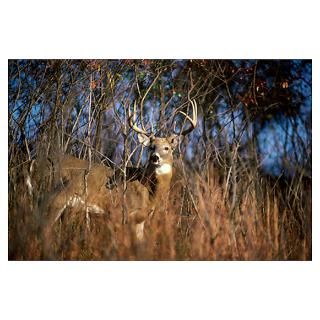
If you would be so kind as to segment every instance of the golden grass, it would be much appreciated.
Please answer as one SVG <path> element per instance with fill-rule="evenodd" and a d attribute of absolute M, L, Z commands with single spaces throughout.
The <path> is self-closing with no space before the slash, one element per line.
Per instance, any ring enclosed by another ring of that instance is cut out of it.
<path fill-rule="evenodd" d="M 197 174 L 190 174 L 186 183 L 181 179 L 175 179 L 172 184 L 172 188 L 168 201 L 145 225 L 145 239 L 143 243 L 138 243 L 131 225 L 121 225 L 121 200 L 117 201 L 118 205 L 110 205 L 109 216 L 90 216 L 90 231 L 88 227 L 84 212 L 67 210 L 60 221 L 56 223 L 53 234 L 53 248 L 49 255 L 45 252 L 41 237 L 41 220 L 45 214 L 32 208 L 30 198 L 26 192 L 22 181 L 11 184 L 9 196 L 9 260 L 40 260 L 49 258 L 55 260 L 311 260 L 311 195 L 307 193 L 303 194 L 305 206 L 299 215 L 279 200 L 280 188 L 273 188 L 265 182 L 261 182 L 261 190 L 264 190 L 262 200 L 257 200 L 256 191 L 253 187 L 246 188 L 236 208 L 231 210 L 225 197 L 224 187 L 217 182 L 217 178 L 212 174 L 204 178 Z"/>

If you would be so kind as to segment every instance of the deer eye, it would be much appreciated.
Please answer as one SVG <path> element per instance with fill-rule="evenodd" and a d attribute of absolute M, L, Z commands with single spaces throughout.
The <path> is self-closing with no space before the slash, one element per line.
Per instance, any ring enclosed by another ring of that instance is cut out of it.
<path fill-rule="evenodd" d="M 169 147 L 165 147 L 165 150 L 168 151 L 169 149 Z"/>

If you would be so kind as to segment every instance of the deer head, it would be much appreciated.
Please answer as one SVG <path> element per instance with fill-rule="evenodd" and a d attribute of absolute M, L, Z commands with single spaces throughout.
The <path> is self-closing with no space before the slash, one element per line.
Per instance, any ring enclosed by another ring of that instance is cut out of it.
<path fill-rule="evenodd" d="M 157 175 L 167 174 L 171 174 L 173 161 L 173 152 L 177 146 L 179 142 L 181 136 L 184 136 L 191 132 L 196 126 L 197 122 L 197 105 L 195 100 L 188 99 L 192 107 L 192 118 L 187 114 L 180 110 L 174 114 L 173 121 L 178 113 L 184 114 L 186 120 L 191 123 L 188 129 L 183 130 L 179 133 L 174 133 L 166 137 L 157 137 L 153 134 L 148 134 L 146 130 L 139 128 L 136 124 L 136 103 L 134 103 L 134 110 L 132 115 L 129 115 L 129 124 L 133 131 L 135 131 L 138 135 L 139 143 L 148 148 L 149 155 L 148 159 L 148 163 L 147 167 L 154 170 Z"/>

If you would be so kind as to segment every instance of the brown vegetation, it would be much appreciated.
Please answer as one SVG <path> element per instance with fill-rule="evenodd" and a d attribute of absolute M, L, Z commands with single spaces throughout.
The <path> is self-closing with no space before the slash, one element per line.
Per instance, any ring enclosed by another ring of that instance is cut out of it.
<path fill-rule="evenodd" d="M 245 189 L 237 210 L 232 212 L 224 198 L 224 190 L 213 170 L 201 174 L 191 173 L 184 177 L 182 171 L 177 167 L 171 189 L 170 198 L 163 205 L 145 225 L 145 239 L 143 243 L 137 241 L 131 224 L 121 224 L 122 208 L 122 195 L 119 189 L 108 209 L 110 215 L 90 215 L 90 229 L 87 228 L 86 213 L 83 209 L 68 209 L 55 225 L 52 233 L 54 248 L 51 259 L 60 260 L 288 260 L 311 260 L 311 201 L 310 186 L 302 191 L 308 200 L 302 209 L 309 214 L 306 218 L 300 217 L 284 203 L 286 189 L 280 189 L 280 185 L 262 178 L 258 184 L 263 197 L 258 198 L 257 191 L 252 185 L 246 186 L 248 181 L 242 181 Z M 21 179 L 15 186 L 16 192 L 10 201 L 9 216 L 9 259 L 20 260 L 35 260 L 44 259 L 41 235 L 40 213 L 31 209 L 30 197 Z M 305 204 L 295 203 L 296 208 Z M 293 201 L 297 194 L 292 194 Z"/>

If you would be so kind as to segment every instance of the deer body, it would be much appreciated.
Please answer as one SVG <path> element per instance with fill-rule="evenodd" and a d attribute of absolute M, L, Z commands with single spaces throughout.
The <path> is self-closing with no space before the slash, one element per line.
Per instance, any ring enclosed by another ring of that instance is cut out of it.
<path fill-rule="evenodd" d="M 112 169 L 100 164 L 94 164 L 93 163 L 89 171 L 89 162 L 70 156 L 64 156 L 53 166 L 55 185 L 55 190 L 51 192 L 46 201 L 47 214 L 45 218 L 45 224 L 47 228 L 52 226 L 61 216 L 66 208 L 81 207 L 87 207 L 90 213 L 105 213 L 107 208 L 106 199 L 108 196 L 107 190 L 105 186 L 109 177 L 112 175 L 113 171 Z"/>

